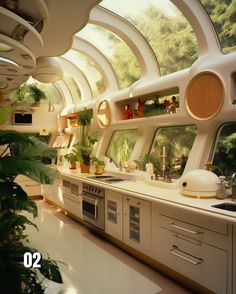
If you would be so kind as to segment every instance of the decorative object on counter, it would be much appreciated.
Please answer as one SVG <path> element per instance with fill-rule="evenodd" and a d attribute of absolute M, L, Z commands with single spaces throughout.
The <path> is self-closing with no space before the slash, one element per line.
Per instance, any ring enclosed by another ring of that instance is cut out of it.
<path fill-rule="evenodd" d="M 232 194 L 231 198 L 232 196 L 232 199 L 236 199 L 236 173 L 232 173 L 234 174 L 231 176 L 231 182 Z"/>
<path fill-rule="evenodd" d="M 127 163 L 127 166 L 126 171 L 132 173 L 136 171 L 138 167 L 136 163 L 134 162 L 136 161 L 131 161 Z"/>
<path fill-rule="evenodd" d="M 74 146 L 79 159 L 81 172 L 84 173 L 89 173 L 90 169 L 90 162 L 93 149 L 93 145 L 97 142 L 97 139 L 91 136 L 90 133 L 90 128 L 92 117 L 92 112 L 89 110 L 85 108 L 84 110 L 79 112 L 78 115 L 79 135 L 78 142 Z"/>
<path fill-rule="evenodd" d="M 224 176 L 219 176 L 219 181 L 217 181 L 218 189 L 216 193 L 216 198 L 219 199 L 225 199 L 227 195 L 226 192 L 225 184 L 228 183 L 225 180 L 226 177 Z"/>
<path fill-rule="evenodd" d="M 197 169 L 188 172 L 183 175 L 180 180 L 180 193 L 183 195 L 188 196 L 192 196 L 198 198 L 212 198 L 216 196 L 216 193 L 218 189 L 218 185 L 217 182 L 219 182 L 219 177 L 215 174 L 213 172 L 202 169 Z"/>
<path fill-rule="evenodd" d="M 95 166 L 95 173 L 96 175 L 100 175 L 104 173 L 104 169 L 106 165 L 106 163 L 104 159 L 100 157 L 93 156 L 91 157 L 91 161 Z"/>
<path fill-rule="evenodd" d="M 138 99 L 137 116 L 139 118 L 143 117 L 142 116 L 142 112 L 145 104 L 145 101 L 142 101 L 140 97 Z"/>
<path fill-rule="evenodd" d="M 208 161 L 205 165 L 206 170 L 211 171 L 212 171 L 213 167 L 213 162 Z"/>
<path fill-rule="evenodd" d="M 146 171 L 152 181 L 153 180 L 155 179 L 154 169 L 153 164 L 149 161 L 150 162 L 146 163 L 145 167 Z"/>
<path fill-rule="evenodd" d="M 25 83 L 15 90 L 11 92 L 10 97 L 13 102 L 14 105 L 29 105 L 32 107 L 39 107 L 42 100 L 46 100 L 47 98 L 46 94 L 40 89 L 38 88 L 37 84 L 29 84 Z"/>
<path fill-rule="evenodd" d="M 124 118 L 125 120 L 129 119 L 133 119 L 133 112 L 130 105 L 128 104 L 125 105 L 124 114 Z"/>

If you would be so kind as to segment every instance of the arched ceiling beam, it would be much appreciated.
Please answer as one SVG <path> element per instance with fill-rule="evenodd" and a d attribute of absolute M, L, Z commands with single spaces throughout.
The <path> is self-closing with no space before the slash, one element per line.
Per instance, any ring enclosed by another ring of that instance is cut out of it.
<path fill-rule="evenodd" d="M 89 23 L 90 23 L 104 27 L 119 36 L 128 45 L 135 55 L 138 60 L 140 66 L 142 77 L 147 77 L 160 76 L 160 72 L 158 63 L 154 53 L 150 45 L 139 31 L 130 23 L 123 18 L 112 12 L 100 6 L 96 6 L 91 10 L 90 14 Z"/>
<path fill-rule="evenodd" d="M 216 33 L 212 23 L 207 13 L 202 5 L 200 1 L 192 0 L 171 0 L 176 7 L 181 11 L 191 25 L 194 31 L 198 41 L 199 51 L 199 57 L 208 54 L 212 54 L 221 52 L 221 47 Z"/>
<path fill-rule="evenodd" d="M 65 70 L 76 78 L 79 84 L 81 93 L 81 99 L 84 100 L 91 100 L 92 98 L 92 91 L 90 86 L 89 83 L 84 75 L 77 66 L 70 61 L 64 57 L 58 57 L 60 61 L 60 63 Z"/>
<path fill-rule="evenodd" d="M 87 56 L 88 58 L 94 62 L 105 80 L 106 86 L 106 92 L 111 91 L 117 90 L 119 88 L 116 75 L 113 68 L 110 63 L 107 59 L 101 52 L 99 49 L 89 42 L 77 36 L 75 36 L 73 40 L 72 49 L 80 52 Z"/>

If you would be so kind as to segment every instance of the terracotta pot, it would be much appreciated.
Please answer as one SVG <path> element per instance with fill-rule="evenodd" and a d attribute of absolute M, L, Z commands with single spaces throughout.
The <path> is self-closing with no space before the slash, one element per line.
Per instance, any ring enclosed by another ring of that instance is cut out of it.
<path fill-rule="evenodd" d="M 76 169 L 77 167 L 76 162 L 74 163 L 70 163 L 70 167 L 68 168 L 72 169 Z"/>
<path fill-rule="evenodd" d="M 97 175 L 102 174 L 104 173 L 104 165 L 96 165 L 95 168 L 95 174 L 99 174 Z"/>
<path fill-rule="evenodd" d="M 83 163 L 80 163 L 80 167 L 81 173 L 89 173 L 90 171 L 90 165 L 87 165 Z"/>

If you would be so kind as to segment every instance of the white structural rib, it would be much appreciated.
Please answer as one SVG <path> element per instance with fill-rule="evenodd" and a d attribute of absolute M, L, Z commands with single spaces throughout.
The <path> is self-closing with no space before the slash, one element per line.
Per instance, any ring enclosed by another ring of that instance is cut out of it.
<path fill-rule="evenodd" d="M 89 21 L 90 23 L 104 27 L 117 35 L 128 45 L 135 55 L 138 60 L 141 70 L 141 74 L 143 78 L 154 76 L 160 76 L 160 72 L 158 63 L 154 53 L 151 47 L 142 34 L 130 23 L 120 16 L 106 9 L 99 6 L 95 6 L 91 11 Z"/>
<path fill-rule="evenodd" d="M 75 36 L 73 40 L 72 48 L 70 49 L 73 49 L 82 53 L 88 57 L 88 58 L 94 62 L 101 73 L 104 79 L 107 86 L 107 91 L 111 91 L 118 90 L 118 84 L 116 75 L 113 68 L 108 60 L 99 50 L 97 50 L 99 49 L 89 42 L 77 36 Z"/>

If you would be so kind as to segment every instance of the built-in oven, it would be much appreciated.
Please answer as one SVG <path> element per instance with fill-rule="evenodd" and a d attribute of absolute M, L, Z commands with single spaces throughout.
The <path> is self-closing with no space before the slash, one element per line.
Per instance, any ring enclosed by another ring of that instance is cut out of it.
<path fill-rule="evenodd" d="M 82 206 L 83 218 L 84 222 L 97 228 L 103 231 L 105 230 L 105 189 L 103 188 L 88 184 L 84 183 L 83 182 L 82 193 Z"/>

